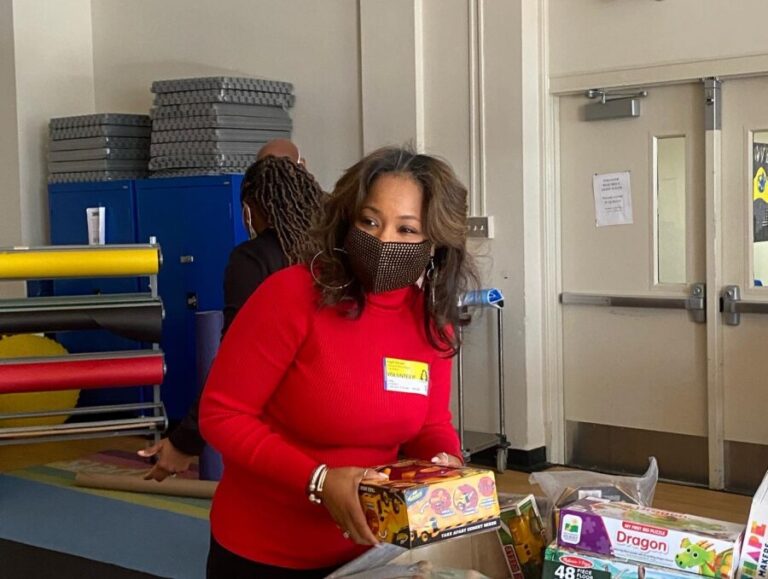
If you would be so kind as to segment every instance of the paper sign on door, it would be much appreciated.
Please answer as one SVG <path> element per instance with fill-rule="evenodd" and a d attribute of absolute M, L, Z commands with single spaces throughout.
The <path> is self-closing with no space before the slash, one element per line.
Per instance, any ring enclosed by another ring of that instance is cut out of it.
<path fill-rule="evenodd" d="M 597 227 L 613 225 L 632 224 L 633 220 L 630 179 L 630 172 L 622 172 L 593 175 L 593 188 L 595 203 L 596 223 Z"/>

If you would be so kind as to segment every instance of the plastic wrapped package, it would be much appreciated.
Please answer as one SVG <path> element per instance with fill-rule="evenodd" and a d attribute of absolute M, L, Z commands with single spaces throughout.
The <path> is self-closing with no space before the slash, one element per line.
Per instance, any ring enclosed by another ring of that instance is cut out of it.
<path fill-rule="evenodd" d="M 648 470 L 642 476 L 627 476 L 577 470 L 554 470 L 532 473 L 529 478 L 529 482 L 539 486 L 547 499 L 541 506 L 541 512 L 548 534 L 548 539 L 552 538 L 557 527 L 557 511 L 562 507 L 584 498 L 590 497 L 637 504 L 651 507 L 658 479 L 658 466 L 655 457 L 650 457 Z"/>

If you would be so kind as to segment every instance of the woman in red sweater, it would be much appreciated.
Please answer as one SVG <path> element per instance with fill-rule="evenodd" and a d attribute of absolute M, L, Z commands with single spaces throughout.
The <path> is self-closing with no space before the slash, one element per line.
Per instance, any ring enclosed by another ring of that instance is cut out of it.
<path fill-rule="evenodd" d="M 307 264 L 290 267 L 270 276 L 247 301 L 224 338 L 205 387 L 200 418 L 203 437 L 223 454 L 225 470 L 214 499 L 211 515 L 212 538 L 207 577 L 322 577 L 376 543 L 357 498 L 357 487 L 369 467 L 393 462 L 401 455 L 449 464 L 460 463 L 461 452 L 450 414 L 451 358 L 457 349 L 458 299 L 476 279 L 466 251 L 467 192 L 447 164 L 435 158 L 394 147 L 375 151 L 349 169 L 337 183 L 315 237 L 318 248 Z"/>

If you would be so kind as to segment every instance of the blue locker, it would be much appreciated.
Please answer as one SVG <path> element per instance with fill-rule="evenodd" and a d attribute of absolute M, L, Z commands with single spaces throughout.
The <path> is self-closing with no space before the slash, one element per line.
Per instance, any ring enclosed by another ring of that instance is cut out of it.
<path fill-rule="evenodd" d="M 166 356 L 167 374 L 160 392 L 169 418 L 176 421 L 185 415 L 196 394 L 194 315 L 196 311 L 223 309 L 223 274 L 231 248 L 247 239 L 240 212 L 240 189 L 242 175 L 188 177 L 92 183 L 56 184 L 49 187 L 51 238 L 52 244 L 86 244 L 87 240 L 86 207 L 106 207 L 106 243 L 147 243 L 153 235 L 162 248 L 163 262 L 158 279 L 158 288 L 165 310 L 161 348 Z M 60 295 L 99 293 L 127 293 L 146 290 L 146 278 L 130 279 L 63 280 L 55 282 L 54 293 Z M 138 347 L 137 343 L 100 332 L 80 332 L 58 335 L 70 352 L 130 349 Z M 108 390 L 83 393 L 84 403 L 111 403 L 112 399 L 87 400 L 92 396 L 115 395 Z"/>
<path fill-rule="evenodd" d="M 247 239 L 240 212 L 240 189 L 242 175 L 214 176 L 136 180 L 137 232 L 139 239 L 156 238 L 162 249 L 163 261 L 158 280 L 159 292 L 163 300 L 166 314 L 161 345 L 166 357 L 167 373 L 162 390 L 167 412 L 171 419 L 183 418 L 196 395 L 195 346 L 194 315 L 196 311 L 219 310 L 223 308 L 223 275 L 230 251 L 236 245 Z"/>
<path fill-rule="evenodd" d="M 105 207 L 105 234 L 107 244 L 124 244 L 137 243 L 135 190 L 133 181 L 126 180 L 109 182 L 53 184 L 49 186 L 49 208 L 51 245 L 88 245 L 88 235 L 86 217 L 86 207 Z M 133 293 L 146 290 L 146 279 L 134 278 L 94 278 L 88 279 L 55 280 L 52 285 L 54 295 L 83 295 L 105 293 Z M 86 352 L 131 350 L 143 347 L 140 343 L 117 336 L 105 331 L 59 332 L 56 337 L 71 353 Z M 78 405 L 85 406 L 137 402 L 137 396 L 143 400 L 150 392 L 133 389 L 82 390 Z"/>

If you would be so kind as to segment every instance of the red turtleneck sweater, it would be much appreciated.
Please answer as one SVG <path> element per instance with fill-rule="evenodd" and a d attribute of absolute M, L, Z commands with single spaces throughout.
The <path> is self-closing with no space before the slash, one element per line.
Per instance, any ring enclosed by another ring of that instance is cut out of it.
<path fill-rule="evenodd" d="M 294 266 L 271 275 L 242 308 L 223 340 L 207 381 L 201 405 L 200 424 L 204 438 L 222 453 L 226 467 L 213 502 L 211 521 L 213 535 L 222 546 L 240 556 L 266 564 L 299 569 L 322 568 L 346 562 L 365 550 L 344 539 L 325 508 L 309 502 L 305 493 L 312 471 L 323 462 L 330 467 L 353 466 L 366 467 L 394 462 L 400 453 L 413 458 L 428 459 L 440 452 L 461 456 L 449 408 L 452 363 L 429 345 L 424 332 L 422 293 L 416 286 L 369 296 L 361 317 L 355 320 L 341 316 L 336 308 L 318 306 L 318 294 L 306 266 Z M 385 358 L 429 363 L 428 394 L 398 392 L 385 389 Z"/>

